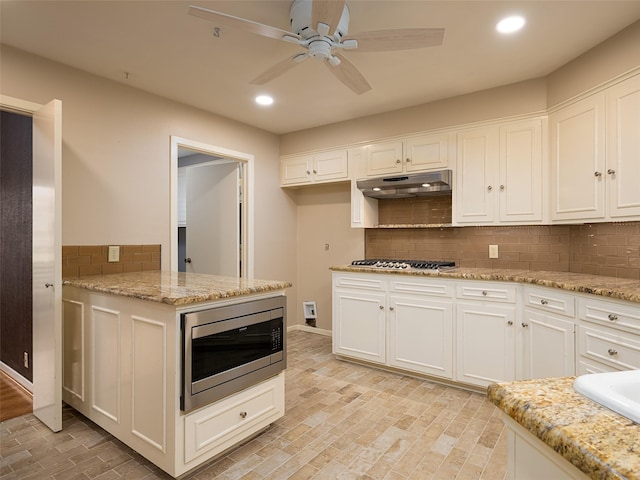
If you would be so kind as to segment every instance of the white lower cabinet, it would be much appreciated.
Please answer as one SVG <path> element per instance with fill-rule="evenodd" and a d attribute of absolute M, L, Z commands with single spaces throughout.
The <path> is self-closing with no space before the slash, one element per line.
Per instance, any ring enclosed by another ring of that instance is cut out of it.
<path fill-rule="evenodd" d="M 515 306 L 496 305 L 479 302 L 458 302 L 456 308 L 456 345 L 457 353 L 456 372 L 455 379 L 461 382 L 484 387 L 492 383 L 515 380 L 515 327 L 516 315 Z"/>

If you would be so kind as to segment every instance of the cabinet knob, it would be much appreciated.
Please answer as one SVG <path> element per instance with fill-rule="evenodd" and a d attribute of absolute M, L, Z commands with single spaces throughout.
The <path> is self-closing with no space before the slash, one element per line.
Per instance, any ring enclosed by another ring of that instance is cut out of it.
<path fill-rule="evenodd" d="M 390 307 L 389 309 L 390 311 L 394 311 L 394 307 Z"/>
<path fill-rule="evenodd" d="M 310 175 L 311 172 L 308 170 L 306 172 L 307 175 Z"/>
<path fill-rule="evenodd" d="M 45 283 L 45 287 L 48 288 L 52 287 L 55 285 L 52 283 Z"/>
<path fill-rule="evenodd" d="M 490 184 L 487 188 L 487 189 L 489 192 L 492 191 L 493 188 Z"/>
<path fill-rule="evenodd" d="M 613 349 L 609 348 L 611 349 L 607 349 L 609 350 L 607 351 L 610 356 L 614 356 L 618 354 L 617 350 Z"/>
<path fill-rule="evenodd" d="M 499 187 L 501 191 L 504 191 L 505 187 L 504 185 L 500 185 Z"/>
<path fill-rule="evenodd" d="M 541 299 L 540 302 L 543 305 L 547 305 L 548 303 L 549 302 L 545 299 Z"/>
<path fill-rule="evenodd" d="M 617 315 L 613 314 L 608 314 L 608 317 L 607 317 L 610 321 L 614 321 L 618 320 L 618 319 Z"/>
<path fill-rule="evenodd" d="M 594 174 L 595 177 L 601 177 L 602 175 L 602 173 L 598 171 L 595 171 Z"/>
<path fill-rule="evenodd" d="M 406 158 L 406 162 L 409 163 L 411 162 L 410 158 Z"/>
<path fill-rule="evenodd" d="M 239 416 L 243 419 L 247 417 L 247 412 L 245 411 L 241 411 L 239 414 Z"/>
<path fill-rule="evenodd" d="M 396 164 L 400 164 L 401 162 L 400 158 L 399 160 L 398 158 L 396 161 Z"/>
<path fill-rule="evenodd" d="M 529 325 L 527 323 L 523 322 L 521 323 L 523 324 L 521 324 L 523 328 L 527 328 Z"/>
<path fill-rule="evenodd" d="M 488 294 L 488 292 L 486 291 L 482 291 L 482 295 L 485 296 L 489 295 Z"/>
<path fill-rule="evenodd" d="M 510 326 L 513 325 L 513 321 L 510 320 L 506 323 Z"/>
<path fill-rule="evenodd" d="M 608 169 L 607 172 L 607 174 L 612 175 L 613 175 L 617 172 L 613 169 Z"/>
<path fill-rule="evenodd" d="M 190 257 L 188 257 L 184 259 L 185 264 L 186 263 L 190 263 L 188 264 L 192 263 L 192 261 Z"/>
<path fill-rule="evenodd" d="M 317 171 L 315 170 L 312 171 L 314 172 L 312 173 L 317 174 Z"/>
<path fill-rule="evenodd" d="M 384 306 L 382 305 L 380 305 L 379 308 L 380 310 L 384 310 Z"/>

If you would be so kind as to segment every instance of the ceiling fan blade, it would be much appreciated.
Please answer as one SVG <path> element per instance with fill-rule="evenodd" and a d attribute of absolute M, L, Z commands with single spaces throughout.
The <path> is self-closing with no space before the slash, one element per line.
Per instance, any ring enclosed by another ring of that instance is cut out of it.
<path fill-rule="evenodd" d="M 351 40 L 356 40 L 359 46 L 352 52 L 380 52 L 413 49 L 434 46 L 438 46 L 442 44 L 444 35 L 444 28 L 411 28 L 407 29 L 396 29 L 364 32 L 356 35 L 345 37 L 342 41 Z"/>
<path fill-rule="evenodd" d="M 281 75 L 295 66 L 308 58 L 308 54 L 304 53 L 305 54 L 297 54 L 282 61 L 274 65 L 261 74 L 250 82 L 250 84 L 258 85 L 262 85 Z"/>
<path fill-rule="evenodd" d="M 281 29 L 238 17 L 196 6 L 191 5 L 188 12 L 190 15 L 205 19 L 213 23 L 217 26 L 222 26 L 240 29 L 255 34 L 282 40 L 284 36 L 300 38 L 297 34 Z"/>
<path fill-rule="evenodd" d="M 345 0 L 313 0 L 312 7 L 312 28 L 317 30 L 318 23 L 322 23 L 329 26 L 329 33 L 332 34 L 336 31 L 344 10 L 345 4 Z"/>
<path fill-rule="evenodd" d="M 340 81 L 358 95 L 362 94 L 368 91 L 372 88 L 364 77 L 352 63 L 347 60 L 344 56 L 337 54 L 334 55 L 340 59 L 340 64 L 334 66 L 330 62 L 326 61 L 324 62 L 327 67 L 336 77 Z"/>

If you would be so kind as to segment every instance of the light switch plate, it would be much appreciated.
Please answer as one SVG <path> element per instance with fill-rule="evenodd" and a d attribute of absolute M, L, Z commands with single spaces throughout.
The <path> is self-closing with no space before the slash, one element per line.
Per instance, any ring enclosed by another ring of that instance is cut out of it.
<path fill-rule="evenodd" d="M 491 259 L 495 259 L 499 258 L 499 254 L 498 245 L 489 245 L 489 258 Z"/>
<path fill-rule="evenodd" d="M 108 249 L 108 262 L 119 262 L 120 247 L 118 246 L 109 246 Z"/>

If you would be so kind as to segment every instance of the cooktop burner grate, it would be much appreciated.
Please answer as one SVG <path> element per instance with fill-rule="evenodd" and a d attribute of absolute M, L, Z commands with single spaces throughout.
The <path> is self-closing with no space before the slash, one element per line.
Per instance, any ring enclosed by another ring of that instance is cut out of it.
<path fill-rule="evenodd" d="M 441 268 L 451 268 L 455 267 L 455 262 L 451 261 L 414 260 L 379 259 L 367 259 L 365 260 L 356 260 L 352 261 L 351 265 L 356 266 L 365 266 L 377 268 L 398 269 L 406 269 L 410 268 L 428 270 L 437 270 Z"/>

